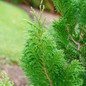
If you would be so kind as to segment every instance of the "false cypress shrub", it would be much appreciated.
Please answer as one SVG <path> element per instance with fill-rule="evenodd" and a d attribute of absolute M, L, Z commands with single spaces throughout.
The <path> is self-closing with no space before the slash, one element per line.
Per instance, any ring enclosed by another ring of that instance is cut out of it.
<path fill-rule="evenodd" d="M 81 76 L 80 78 L 80 73 L 81 75 L 83 71 L 84 72 L 83 62 L 81 56 L 82 56 L 81 51 L 81 47 L 82 49 L 85 56 L 85 48 L 83 51 L 84 44 L 85 46 L 85 41 L 81 40 L 81 36 L 83 40 L 84 38 L 83 39 L 84 34 L 86 33 L 82 33 L 84 32 L 85 22 L 84 17 L 85 17 L 83 13 L 85 12 L 80 12 L 79 9 L 77 11 L 77 7 L 79 7 L 80 1 L 76 0 L 54 0 L 53 1 L 58 11 L 63 16 L 60 16 L 59 21 L 54 20 L 52 27 L 55 29 L 49 28 L 48 30 L 45 26 L 45 29 L 43 26 L 45 22 L 46 18 L 45 18 L 43 22 L 40 20 L 42 16 L 42 14 L 44 10 L 44 4 L 42 9 L 42 3 L 41 1 L 40 9 L 41 13 L 39 18 L 38 15 L 35 11 L 36 10 L 32 9 L 32 13 L 34 16 L 34 21 L 32 22 L 27 21 L 31 26 L 28 31 L 28 38 L 26 42 L 25 47 L 21 61 L 22 62 L 21 64 L 22 68 L 24 71 L 27 78 L 32 84 L 34 86 L 82 86 L 83 84 L 83 80 Z M 80 28 L 79 25 L 79 21 L 82 21 L 82 23 L 80 23 Z M 80 42 L 83 43 L 82 46 L 81 46 Z M 84 26 L 82 31 L 81 27 Z M 82 9 L 86 9 L 83 7 L 82 5 Z M 76 13 L 80 13 L 81 15 L 80 15 Z M 83 36 L 82 37 L 81 33 L 83 34 Z M 78 17 L 79 15 L 80 17 L 80 18 Z M 49 30 L 52 29 L 51 31 Z M 51 33 L 54 32 L 53 34 Z M 81 16 L 82 14 L 83 16 Z M 80 38 L 79 36 L 80 34 Z M 81 8 L 80 9 L 81 11 Z M 83 19 L 80 19 L 81 18 Z M 81 29 L 81 32 L 80 31 Z"/>

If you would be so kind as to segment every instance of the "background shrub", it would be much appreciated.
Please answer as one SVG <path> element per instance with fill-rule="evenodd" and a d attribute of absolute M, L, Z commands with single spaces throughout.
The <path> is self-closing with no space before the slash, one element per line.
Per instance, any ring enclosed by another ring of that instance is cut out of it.
<path fill-rule="evenodd" d="M 20 3 L 29 4 L 34 7 L 37 8 L 39 8 L 40 2 L 42 0 L 10 0 L 16 3 Z M 51 12 L 54 12 L 54 8 L 53 5 L 52 0 L 44 0 L 44 4 L 46 8 L 44 9 Z"/>

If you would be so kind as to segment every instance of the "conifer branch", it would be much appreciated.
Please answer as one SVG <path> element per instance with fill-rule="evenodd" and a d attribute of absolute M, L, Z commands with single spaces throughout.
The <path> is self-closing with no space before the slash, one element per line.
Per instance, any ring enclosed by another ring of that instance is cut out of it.
<path fill-rule="evenodd" d="M 40 15 L 39 20 L 36 14 L 35 13 L 34 9 L 32 7 L 32 11 L 34 12 L 32 12 L 36 18 L 38 22 L 40 28 L 40 30 L 43 25 L 46 19 L 46 17 L 44 20 L 42 24 L 41 23 L 41 18 L 44 10 L 45 8 L 43 4 L 43 10 L 42 7 L 43 0 L 41 1 L 40 10 Z M 44 60 L 42 58 L 43 69 L 47 78 L 47 79 L 49 82 L 50 86 L 53 86 L 51 81 L 48 75 L 44 64 Z M 42 34 L 39 30 L 39 38 L 41 38 Z M 41 52 L 41 50 L 37 43 L 36 44 L 36 40 L 35 43 L 38 47 L 40 50 Z M 38 38 L 38 36 L 35 31 L 35 34 Z M 41 43 L 41 40 L 38 42 Z M 35 40 L 34 37 L 33 40 Z"/>
<path fill-rule="evenodd" d="M 61 8 L 62 6 L 60 2 L 60 9 L 62 17 L 64 17 L 63 12 L 63 10 Z"/>
<path fill-rule="evenodd" d="M 80 48 L 81 49 L 80 43 L 76 42 L 72 36 L 69 32 L 69 28 L 66 26 L 68 33 L 70 37 L 74 44 L 76 44 L 78 47 L 78 49 L 74 48 L 75 49 L 79 52 L 79 62 L 83 62 L 81 60 Z M 63 10 L 60 8 L 61 14 L 63 18 Z M 81 5 L 82 5 L 82 0 L 81 1 Z M 61 7 L 61 4 L 60 5 Z M 82 8 L 83 7 L 81 7 L 81 8 Z"/>

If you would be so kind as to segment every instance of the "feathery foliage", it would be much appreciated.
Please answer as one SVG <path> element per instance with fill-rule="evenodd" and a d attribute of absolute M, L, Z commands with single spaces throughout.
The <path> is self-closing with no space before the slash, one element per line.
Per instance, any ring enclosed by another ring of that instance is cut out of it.
<path fill-rule="evenodd" d="M 57 34 L 58 32 L 58 36 L 56 33 L 57 36 L 56 37 L 57 44 L 59 48 L 64 49 L 65 53 L 67 53 L 66 55 L 68 55 L 67 57 L 69 56 L 70 57 L 71 55 L 71 58 L 78 58 L 81 60 L 82 59 L 86 57 L 85 55 L 86 53 L 85 48 L 86 48 L 85 44 L 86 46 L 85 42 L 86 44 L 86 36 L 85 38 L 86 34 L 86 9 L 85 11 L 86 7 L 86 0 L 53 0 L 54 3 L 56 8 L 60 13 L 63 16 L 61 17 L 60 17 L 59 21 L 54 21 L 53 24 L 54 29 Z M 81 57 L 83 58 L 79 58 L 79 54 L 81 54 Z M 68 54 L 68 50 L 70 52 L 69 55 Z"/>
<path fill-rule="evenodd" d="M 65 59 L 69 60 L 71 63 L 71 60 L 76 59 L 80 60 L 78 61 L 82 63 L 85 68 L 86 68 L 86 0 L 53 0 L 54 4 L 56 8 L 59 12 L 61 15 L 59 21 L 56 21 L 56 19 L 53 23 L 53 28 L 55 29 L 53 29 L 55 32 L 54 36 L 56 40 L 57 48 L 59 49 L 63 49 L 65 54 L 66 59 L 65 57 Z M 83 79 L 84 77 L 84 82 L 83 86 L 86 86 L 86 72 L 82 74 Z"/>
<path fill-rule="evenodd" d="M 74 23 L 73 27 L 70 24 L 70 22 L 75 22 L 70 19 L 72 14 L 70 16 L 69 14 L 65 15 L 65 18 L 61 17 L 60 18 L 59 22 L 55 21 L 54 20 L 53 27 L 55 28 L 55 32 L 54 36 L 50 33 L 48 29 L 43 27 L 46 19 L 46 17 L 42 23 L 41 20 L 42 14 L 44 10 L 44 5 L 42 5 L 43 1 L 43 0 L 41 1 L 40 10 L 40 17 L 38 17 L 38 15 L 32 7 L 32 14 L 34 15 L 34 19 L 33 23 L 28 21 L 27 21 L 31 26 L 28 31 L 28 38 L 26 42 L 25 48 L 23 53 L 23 57 L 21 59 L 21 64 L 23 71 L 24 69 L 25 74 L 30 82 L 34 85 L 32 86 L 82 86 L 83 82 L 83 81 L 79 75 L 83 72 L 84 72 L 84 68 L 81 63 L 77 60 L 76 59 L 69 62 L 68 62 L 69 60 L 67 58 L 71 57 L 69 55 L 73 53 L 73 57 L 76 58 L 76 52 L 78 56 L 78 52 L 73 51 L 69 45 L 69 42 L 73 41 L 68 37 L 69 32 L 69 28 L 73 29 L 72 28 L 74 27 L 75 23 Z M 53 0 L 58 11 L 60 12 L 60 9 L 57 7 L 60 7 L 59 4 L 61 0 Z M 63 11 L 64 15 L 66 12 L 67 4 L 69 7 L 67 0 L 63 0 L 66 2 L 62 2 L 64 5 L 64 7 L 61 7 L 64 9 L 64 13 Z M 68 52 L 68 50 L 68 49 L 71 50 L 71 53 Z M 72 11 L 73 13 L 73 7 L 71 7 Z M 67 30 L 67 26 L 68 28 L 68 33 Z M 73 33 L 73 31 L 71 30 L 72 32 L 70 33 Z M 69 11 L 68 11 L 69 13 L 71 12 Z M 74 3 L 76 4 L 75 1 Z M 72 44 L 74 45 L 73 42 Z M 75 19 L 75 15 L 74 18 Z M 65 23 L 66 21 L 66 25 Z M 68 53 L 68 55 L 66 54 Z M 66 57 L 66 60 L 65 59 Z"/>

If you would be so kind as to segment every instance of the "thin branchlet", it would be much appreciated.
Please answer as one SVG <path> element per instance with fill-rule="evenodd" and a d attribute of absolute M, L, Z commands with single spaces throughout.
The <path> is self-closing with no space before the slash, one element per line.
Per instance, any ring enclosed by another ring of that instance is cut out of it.
<path fill-rule="evenodd" d="M 79 61 L 82 62 L 81 59 L 81 55 L 80 50 L 81 52 L 81 47 L 80 43 L 75 41 L 72 36 L 69 32 L 69 27 L 68 29 L 67 24 L 66 26 L 67 30 L 70 37 L 72 41 L 72 42 L 78 46 L 77 50 L 79 53 Z"/>
<path fill-rule="evenodd" d="M 33 13 L 36 18 L 39 25 L 40 29 L 42 28 L 46 20 L 46 17 L 42 23 L 41 22 L 41 18 L 45 8 L 44 4 L 42 7 L 43 0 L 42 0 L 40 6 L 40 17 L 38 19 L 38 15 L 37 17 L 36 13 L 33 8 L 31 8 L 32 10 L 32 15 Z M 45 75 L 50 85 L 50 86 L 54 86 L 53 85 L 47 73 L 47 70 L 46 70 L 43 58 L 41 58 L 42 60 L 43 69 L 45 73 Z M 39 37 L 35 31 L 35 34 L 36 36 L 40 38 L 39 39 L 41 38 L 42 34 L 42 33 L 39 29 Z M 42 52 L 39 45 L 36 43 L 35 39 L 33 37 L 33 39 L 35 42 L 35 43 L 38 47 L 41 52 Z M 41 44 L 42 43 L 40 39 L 39 43 Z"/>
<path fill-rule="evenodd" d="M 50 86 L 54 86 L 53 85 L 47 73 L 46 66 L 45 68 L 44 60 L 42 58 L 42 63 L 45 74 L 50 85 Z"/>

